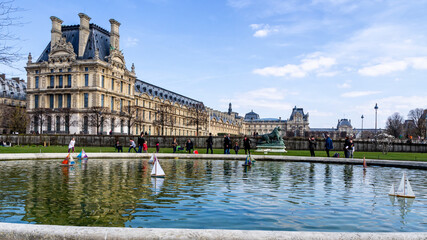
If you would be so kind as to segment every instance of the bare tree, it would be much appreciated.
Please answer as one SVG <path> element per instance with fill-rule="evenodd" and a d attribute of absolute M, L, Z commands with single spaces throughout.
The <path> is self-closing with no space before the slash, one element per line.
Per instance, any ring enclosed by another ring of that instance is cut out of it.
<path fill-rule="evenodd" d="M 102 128 L 104 127 L 106 122 L 105 119 L 109 114 L 109 112 L 108 108 L 104 107 L 92 106 L 94 107 L 91 107 L 83 113 L 82 123 L 84 132 L 85 132 L 86 134 L 88 129 L 84 129 L 84 128 L 89 127 L 95 127 L 97 135 L 99 135 L 100 130 L 101 126 Z"/>
<path fill-rule="evenodd" d="M 425 122 L 425 116 L 424 109 L 420 108 L 415 108 L 417 109 L 410 110 L 410 112 L 408 114 L 408 118 L 413 121 L 414 125 L 414 131 L 415 135 L 419 136 L 424 137 L 425 133 L 425 127 L 426 129 Z"/>
<path fill-rule="evenodd" d="M 46 122 L 47 118 L 51 111 L 51 109 L 47 108 L 35 108 L 30 112 L 28 113 L 31 119 L 31 123 L 34 127 L 34 131 L 38 133 L 43 134 L 43 129 L 44 125 Z"/>
<path fill-rule="evenodd" d="M 200 134 L 200 130 L 204 128 L 206 129 L 207 128 L 208 120 L 208 114 L 203 103 L 202 103 L 191 106 L 190 106 L 188 110 L 189 112 L 189 118 L 188 125 L 192 126 L 196 126 L 196 133 L 198 137 Z"/>
<path fill-rule="evenodd" d="M 70 134 L 70 127 L 74 126 L 78 126 L 78 121 L 74 119 L 75 111 L 74 111 L 70 108 L 61 108 L 59 111 L 59 113 L 61 117 L 61 124 L 66 127 L 65 128 L 67 134 Z"/>
<path fill-rule="evenodd" d="M 403 130 L 403 122 L 404 122 L 403 118 L 400 114 L 396 112 L 392 116 L 388 117 L 386 124 L 386 132 L 391 135 L 397 138 L 402 134 Z"/>
<path fill-rule="evenodd" d="M 27 125 L 29 122 L 28 116 L 24 107 L 17 106 L 15 107 L 11 107 L 7 113 L 7 114 L 6 118 L 8 123 L 8 127 L 12 132 L 25 133 L 26 131 Z"/>
<path fill-rule="evenodd" d="M 176 107 L 169 103 L 165 102 L 161 103 L 158 103 L 155 109 L 156 110 L 155 114 L 155 120 L 153 121 L 153 125 L 161 129 L 160 135 L 164 135 L 164 128 L 167 126 L 173 127 L 175 124 L 174 119 L 176 108 Z"/>
<path fill-rule="evenodd" d="M 17 49 L 13 44 L 13 42 L 19 40 L 19 38 L 13 34 L 10 28 L 14 26 L 18 26 L 22 24 L 19 17 L 13 15 L 22 10 L 13 5 L 14 1 L 1 1 L 0 4 L 0 63 L 8 66 L 12 67 L 12 64 L 21 59 L 22 55 L 19 52 L 20 49 Z"/>

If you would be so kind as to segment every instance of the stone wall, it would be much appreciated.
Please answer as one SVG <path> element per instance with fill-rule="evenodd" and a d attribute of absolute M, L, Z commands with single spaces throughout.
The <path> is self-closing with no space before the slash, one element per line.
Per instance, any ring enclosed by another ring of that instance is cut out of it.
<path fill-rule="evenodd" d="M 23 145 L 67 145 L 73 136 L 76 141 L 76 146 L 109 146 L 113 147 L 115 142 L 119 140 L 122 145 L 126 147 L 128 144 L 130 139 L 137 141 L 137 136 L 121 135 L 102 135 L 98 136 L 94 135 L 0 135 L 0 141 L 11 142 L 13 146 L 18 144 Z M 389 152 L 427 152 L 427 145 L 425 142 L 407 143 L 403 141 L 397 140 L 390 145 Z M 149 147 L 155 147 L 156 142 L 159 142 L 161 148 L 170 148 L 174 137 L 166 136 L 145 136 Z M 292 138 L 286 138 L 284 139 L 287 150 L 308 150 L 308 139 Z M 372 138 L 365 140 L 354 140 L 356 151 L 381 151 L 381 147 L 376 145 Z M 184 146 L 187 139 L 191 139 L 193 141 L 195 148 L 202 149 L 206 149 L 206 141 L 207 137 L 181 136 L 177 136 L 176 138 L 179 145 Z M 334 148 L 331 152 L 337 151 L 342 151 L 344 143 L 343 139 L 338 140 L 333 140 Z M 223 148 L 223 137 L 213 137 L 214 141 L 214 148 Z M 233 145 L 237 141 L 242 149 L 243 147 L 243 137 L 232 137 Z M 317 140 L 317 145 L 316 150 L 324 150 L 324 140 Z M 252 142 L 252 148 L 256 148 L 255 139 L 251 138 Z"/>

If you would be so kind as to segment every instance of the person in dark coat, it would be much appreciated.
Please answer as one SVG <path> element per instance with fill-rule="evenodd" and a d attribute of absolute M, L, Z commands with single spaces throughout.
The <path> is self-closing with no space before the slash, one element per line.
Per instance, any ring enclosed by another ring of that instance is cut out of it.
<path fill-rule="evenodd" d="M 193 142 L 189 139 L 188 139 L 185 145 L 186 149 L 188 152 L 189 153 L 191 153 L 193 148 Z"/>
<path fill-rule="evenodd" d="M 213 140 L 212 133 L 209 133 L 209 136 L 207 140 L 206 139 L 207 145 L 207 151 L 206 153 L 208 154 L 210 148 L 211 152 L 212 155 L 213 153 Z"/>
<path fill-rule="evenodd" d="M 311 155 L 311 157 L 315 157 L 315 149 L 317 145 L 316 141 L 315 140 L 314 136 L 311 136 L 308 141 L 309 141 L 309 148 Z"/>
<path fill-rule="evenodd" d="M 251 140 L 246 136 L 245 136 L 243 141 L 244 151 L 245 149 L 245 154 L 250 154 L 250 150 L 251 146 L 250 148 Z"/>
<path fill-rule="evenodd" d="M 325 150 L 327 154 L 327 157 L 330 157 L 329 151 L 333 149 L 333 144 L 332 140 L 329 136 L 329 134 L 327 134 L 326 137 L 325 146 Z"/>
<path fill-rule="evenodd" d="M 226 134 L 225 136 L 224 134 L 224 154 L 228 154 L 229 152 L 229 146 L 230 148 L 229 144 L 230 145 L 229 139 Z"/>
<path fill-rule="evenodd" d="M 145 140 L 143 136 L 144 136 L 142 132 L 141 133 L 141 134 L 138 138 L 138 153 L 141 153 L 143 148 L 143 143 L 144 145 Z"/>
<path fill-rule="evenodd" d="M 349 138 L 348 135 L 345 139 L 343 151 L 344 149 L 344 152 L 345 158 L 349 158 L 350 156 L 350 150 L 352 151 L 351 147 L 351 143 Z"/>

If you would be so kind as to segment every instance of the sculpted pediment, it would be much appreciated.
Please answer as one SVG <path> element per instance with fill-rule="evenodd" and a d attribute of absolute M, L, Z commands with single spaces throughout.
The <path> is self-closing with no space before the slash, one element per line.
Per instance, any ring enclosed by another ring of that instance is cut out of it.
<path fill-rule="evenodd" d="M 76 55 L 74 51 L 74 49 L 71 43 L 66 41 L 65 37 L 61 37 L 60 40 L 51 47 L 51 51 L 49 54 L 49 62 L 62 61 L 73 61 L 76 59 Z"/>

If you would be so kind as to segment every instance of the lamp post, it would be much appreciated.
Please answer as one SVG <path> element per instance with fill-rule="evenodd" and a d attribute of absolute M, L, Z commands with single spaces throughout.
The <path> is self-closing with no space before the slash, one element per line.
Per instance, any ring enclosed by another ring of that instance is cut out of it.
<path fill-rule="evenodd" d="M 375 110 L 375 139 L 377 136 L 377 113 L 378 107 L 377 102 L 374 108 Z"/>
<path fill-rule="evenodd" d="M 361 127 L 361 138 L 363 138 L 363 121 L 364 117 L 362 114 L 361 118 L 362 122 Z"/>

